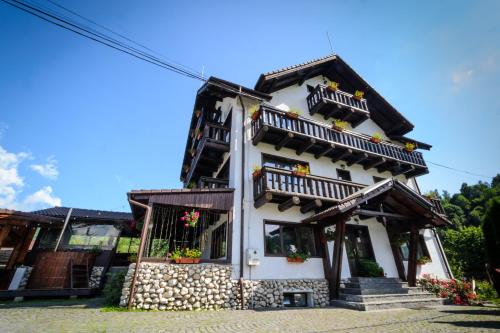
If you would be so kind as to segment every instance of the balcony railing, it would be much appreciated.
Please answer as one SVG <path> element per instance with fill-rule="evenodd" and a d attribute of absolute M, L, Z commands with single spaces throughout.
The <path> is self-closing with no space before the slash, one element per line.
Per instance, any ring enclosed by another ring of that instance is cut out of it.
<path fill-rule="evenodd" d="M 267 106 L 262 106 L 259 118 L 252 122 L 253 145 L 257 145 L 261 141 L 275 145 L 276 151 L 284 147 L 295 149 L 298 155 L 307 152 L 314 154 L 316 158 L 323 156 L 331 157 L 332 161 L 345 160 L 349 166 L 356 163 L 363 165 L 365 169 L 376 167 L 380 172 L 389 171 L 394 175 L 405 174 L 409 177 L 427 173 L 427 167 L 421 153 L 417 151 L 407 152 L 400 146 L 384 141 L 378 144 L 370 142 L 370 137 L 349 131 L 338 132 L 327 125 L 313 120 L 303 118 L 291 119 L 286 116 L 286 112 Z"/>
<path fill-rule="evenodd" d="M 361 184 L 312 175 L 303 176 L 297 176 L 291 171 L 269 167 L 263 167 L 259 176 L 254 178 L 254 206 L 257 208 L 268 202 L 274 202 L 279 203 L 278 209 L 282 211 L 287 209 L 294 205 L 301 206 L 301 211 L 306 212 L 312 209 L 321 207 L 323 203 L 335 203 L 367 186 Z"/>
<path fill-rule="evenodd" d="M 219 167 L 222 162 L 222 157 L 224 153 L 229 151 L 230 139 L 230 128 L 218 124 L 208 123 L 205 126 L 199 139 L 195 138 L 197 142 L 191 152 L 193 157 L 185 181 L 186 185 L 191 181 L 194 175 L 202 176 L 205 175 L 210 175 Z M 202 166 L 200 165 L 199 161 L 203 161 Z"/>
<path fill-rule="evenodd" d="M 201 176 L 198 182 L 198 188 L 208 188 L 212 189 L 217 188 L 228 188 L 229 183 L 227 179 L 223 179 Z"/>
<path fill-rule="evenodd" d="M 439 214 L 442 215 L 446 215 L 446 213 L 442 205 L 440 200 L 439 199 L 429 198 L 429 200 L 434 206 L 434 211 Z"/>
<path fill-rule="evenodd" d="M 308 107 L 311 115 L 318 113 L 323 115 L 325 120 L 331 117 L 348 121 L 355 127 L 363 121 L 369 118 L 369 112 L 366 99 L 357 99 L 352 96 L 354 95 L 338 90 L 333 91 L 324 85 L 317 85 L 307 98 Z"/>

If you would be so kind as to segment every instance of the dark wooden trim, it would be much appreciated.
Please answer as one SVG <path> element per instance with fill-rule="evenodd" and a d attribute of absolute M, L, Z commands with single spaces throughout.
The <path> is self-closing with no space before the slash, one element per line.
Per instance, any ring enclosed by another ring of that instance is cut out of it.
<path fill-rule="evenodd" d="M 292 207 L 292 206 L 296 206 L 300 204 L 300 198 L 296 196 L 292 196 L 291 198 L 278 205 L 278 210 L 281 212 L 285 211 Z"/>
<path fill-rule="evenodd" d="M 385 212 L 361 209 L 358 209 L 353 212 L 353 215 L 360 215 L 372 217 L 384 217 L 394 219 L 403 220 L 407 220 L 414 219 L 414 217 L 406 215 Z"/>
<path fill-rule="evenodd" d="M 290 132 L 288 132 L 280 141 L 275 147 L 275 150 L 279 151 L 280 150 L 292 139 L 294 138 L 294 134 Z"/>
<path fill-rule="evenodd" d="M 320 199 L 315 199 L 304 205 L 300 208 L 300 212 L 304 214 L 314 209 L 318 209 L 318 208 L 322 207 L 323 203 Z"/>
<path fill-rule="evenodd" d="M 340 284 L 341 278 L 342 262 L 344 245 L 346 228 L 346 224 L 347 218 L 344 218 L 336 223 L 336 237 L 334 247 L 332 262 L 332 274 L 330 288 L 330 299 L 339 299 Z"/>
<path fill-rule="evenodd" d="M 365 160 L 369 157 L 367 153 L 363 153 L 357 156 L 352 160 L 348 162 L 347 161 L 347 166 L 351 166 L 357 163 L 359 163 Z"/>
<path fill-rule="evenodd" d="M 3 243 L 7 238 L 8 237 L 10 232 L 12 228 L 12 225 L 8 224 L 10 225 L 5 225 L 1 226 L 0 231 L 0 247 L 2 247 Z"/>
<path fill-rule="evenodd" d="M 332 162 L 335 163 L 339 161 L 340 160 L 342 160 L 347 157 L 353 154 L 353 150 L 349 148 L 350 149 L 347 149 L 343 152 L 335 157 L 332 158 Z"/>
<path fill-rule="evenodd" d="M 310 148 L 316 143 L 316 139 L 312 138 L 309 138 L 309 140 L 306 140 L 302 146 L 297 149 L 296 154 L 299 155 L 300 155 L 305 152 Z"/>
<path fill-rule="evenodd" d="M 255 208 L 259 208 L 265 204 L 271 201 L 273 197 L 273 194 L 269 192 L 266 192 L 266 193 L 256 200 L 255 199 L 254 206 Z"/>
<path fill-rule="evenodd" d="M 410 228 L 410 241 L 409 243 L 410 247 L 409 251 L 408 272 L 407 279 L 409 287 L 415 287 L 416 285 L 417 264 L 418 238 L 419 232 L 415 221 L 412 221 Z"/>
<path fill-rule="evenodd" d="M 398 234 L 394 229 L 391 224 L 387 224 L 386 230 L 387 232 L 390 244 L 396 267 L 398 272 L 398 276 L 402 281 L 406 281 L 406 277 L 404 265 L 403 260 L 401 253 L 399 244 L 397 242 L 398 238 Z"/>
<path fill-rule="evenodd" d="M 321 152 L 314 155 L 315 158 L 318 159 L 323 156 L 329 153 L 334 149 L 335 149 L 335 144 L 331 143 L 324 149 Z"/>
<path fill-rule="evenodd" d="M 276 225 L 280 226 L 280 234 L 282 226 L 295 227 L 299 228 L 304 227 L 310 228 L 313 232 L 314 250 L 315 248 L 316 254 L 311 256 L 311 258 L 322 258 L 321 252 L 318 246 L 318 240 L 317 236 L 315 232 L 315 227 L 311 225 L 305 225 L 301 223 L 295 222 L 290 222 L 278 220 L 274 220 L 264 219 L 262 226 L 262 234 L 264 253 L 264 257 L 278 257 L 285 258 L 287 257 L 286 253 L 276 254 L 268 254 L 266 247 L 266 231 L 265 229 L 266 225 Z M 286 251 L 284 248 L 283 239 L 284 238 L 280 237 L 281 246 L 281 250 Z"/>
<path fill-rule="evenodd" d="M 5 269 L 8 270 L 12 269 L 15 265 L 17 261 L 18 256 L 20 255 L 23 248 L 24 246 L 25 248 L 26 239 L 29 235 L 30 231 L 31 228 L 26 227 L 21 230 L 20 231 L 20 239 L 16 244 L 12 252 L 8 261 Z M 29 247 L 29 241 L 28 243 L 27 247 L 28 245 Z"/>
<path fill-rule="evenodd" d="M 386 163 L 387 161 L 387 159 L 383 157 L 382 158 L 376 159 L 372 162 L 368 164 L 363 167 L 364 170 L 368 170 L 372 168 L 378 167 L 378 166 Z"/>
<path fill-rule="evenodd" d="M 227 242 L 226 249 L 227 253 L 226 254 L 226 258 L 229 264 L 232 264 L 232 254 L 233 234 L 233 224 L 234 226 L 233 219 L 233 211 L 232 209 L 228 211 L 227 230 Z"/>
<path fill-rule="evenodd" d="M 252 140 L 253 145 L 257 145 L 264 137 L 269 130 L 269 126 L 264 125 L 254 137 Z"/>

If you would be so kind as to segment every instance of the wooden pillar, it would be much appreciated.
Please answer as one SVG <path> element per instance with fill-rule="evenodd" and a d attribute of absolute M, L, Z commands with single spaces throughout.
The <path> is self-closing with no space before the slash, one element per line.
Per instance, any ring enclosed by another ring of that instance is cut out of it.
<path fill-rule="evenodd" d="M 332 279 L 330 287 L 330 299 L 338 299 L 339 295 L 341 276 L 342 261 L 344 244 L 345 237 L 346 223 L 347 218 L 344 218 L 336 223 L 336 235 L 333 254 L 332 263 Z"/>
<path fill-rule="evenodd" d="M 13 268 L 21 251 L 25 244 L 25 241 L 29 233 L 30 229 L 29 227 L 22 227 L 22 228 L 19 232 L 19 238 L 13 250 L 7 263 L 6 268 L 8 270 Z"/>
<path fill-rule="evenodd" d="M 7 238 L 12 228 L 12 226 L 10 225 L 3 225 L 0 230 L 0 249 Z"/>
<path fill-rule="evenodd" d="M 325 279 L 326 279 L 330 282 L 332 278 L 332 268 L 331 261 L 328 248 L 328 242 L 326 239 L 325 233 L 324 231 L 325 227 L 323 226 L 319 226 L 315 229 L 317 230 L 320 248 L 320 253 L 323 259 L 323 264 Z"/>
<path fill-rule="evenodd" d="M 386 230 L 387 230 L 389 240 L 395 263 L 398 273 L 399 278 L 403 281 L 407 281 L 406 277 L 404 265 L 403 260 L 398 241 L 400 235 L 391 224 L 387 224 Z"/>
<path fill-rule="evenodd" d="M 417 226 L 415 222 L 411 222 L 410 237 L 409 245 L 410 249 L 409 250 L 408 273 L 407 279 L 409 287 L 416 287 L 417 262 L 417 254 L 418 248 L 419 234 Z"/>
<path fill-rule="evenodd" d="M 23 264 L 30 247 L 31 244 L 36 231 L 36 227 L 26 227 L 30 229 L 28 230 L 26 234 L 23 243 L 22 247 L 21 247 L 17 257 L 15 260 L 15 264 Z"/>

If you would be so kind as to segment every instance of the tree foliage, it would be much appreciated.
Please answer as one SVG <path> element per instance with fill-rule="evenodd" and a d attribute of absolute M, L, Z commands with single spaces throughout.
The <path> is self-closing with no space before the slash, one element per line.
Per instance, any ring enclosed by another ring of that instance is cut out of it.
<path fill-rule="evenodd" d="M 486 251 L 490 270 L 489 271 L 492 277 L 494 286 L 500 296 L 500 272 L 497 272 L 497 269 L 500 269 L 500 197 L 497 197 L 490 200 L 487 210 L 482 222 L 482 229 L 484 233 Z"/>

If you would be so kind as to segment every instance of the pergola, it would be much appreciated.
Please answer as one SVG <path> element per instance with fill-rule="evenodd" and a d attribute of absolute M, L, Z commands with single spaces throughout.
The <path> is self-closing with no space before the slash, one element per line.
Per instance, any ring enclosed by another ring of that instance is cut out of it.
<path fill-rule="evenodd" d="M 433 202 L 410 188 L 396 179 L 387 179 L 357 192 L 347 197 L 334 206 L 305 219 L 301 222 L 315 224 L 320 228 L 323 241 L 325 237 L 324 232 L 325 227 L 335 225 L 335 237 L 333 257 L 329 258 L 328 249 L 323 245 L 323 261 L 326 278 L 329 282 L 331 299 L 338 298 L 341 276 L 342 261 L 346 227 L 346 222 L 353 216 L 357 216 L 361 219 L 375 218 L 386 227 L 399 276 L 403 280 L 408 282 L 409 286 L 416 286 L 418 239 L 420 229 L 446 226 L 451 224 L 447 219 L 445 215 L 440 212 Z M 395 242 L 399 235 L 409 231 L 409 249 L 408 274 L 405 275 L 403 260 Z"/>

